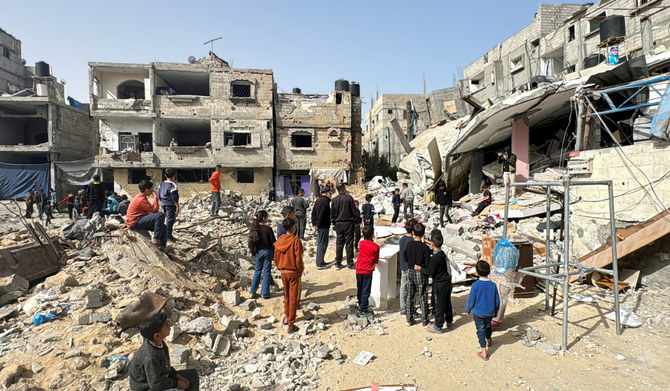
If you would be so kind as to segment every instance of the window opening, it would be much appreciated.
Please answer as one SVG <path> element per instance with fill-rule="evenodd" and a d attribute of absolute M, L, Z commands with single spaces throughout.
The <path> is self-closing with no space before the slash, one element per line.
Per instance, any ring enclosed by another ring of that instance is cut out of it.
<path fill-rule="evenodd" d="M 251 84 L 233 83 L 232 86 L 232 96 L 235 97 L 251 97 Z"/>
<path fill-rule="evenodd" d="M 254 170 L 252 169 L 237 169 L 237 182 L 240 183 L 254 183 Z"/>
<path fill-rule="evenodd" d="M 243 132 L 224 132 L 224 145 L 228 147 L 231 146 L 251 146 L 251 134 Z"/>
<path fill-rule="evenodd" d="M 576 36 L 575 35 L 575 26 L 573 25 L 568 28 L 569 37 L 568 38 L 568 42 L 575 40 Z"/>
<path fill-rule="evenodd" d="M 340 93 L 336 93 L 336 104 L 341 104 L 342 102 L 342 94 Z"/>
<path fill-rule="evenodd" d="M 292 147 L 299 148 L 311 148 L 312 146 L 312 138 L 311 134 L 295 134 L 295 133 L 291 135 L 291 139 Z"/>
<path fill-rule="evenodd" d="M 129 184 L 137 184 L 142 180 L 151 180 L 151 179 L 146 173 L 146 169 L 130 169 L 129 172 Z"/>

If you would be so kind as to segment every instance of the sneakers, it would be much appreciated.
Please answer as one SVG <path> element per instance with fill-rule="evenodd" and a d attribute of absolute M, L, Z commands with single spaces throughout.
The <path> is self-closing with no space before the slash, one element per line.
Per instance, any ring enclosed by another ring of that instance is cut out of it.
<path fill-rule="evenodd" d="M 351 264 L 349 265 L 347 265 L 347 269 L 351 270 L 355 270 L 356 269 L 355 265 Z"/>
<path fill-rule="evenodd" d="M 374 312 L 368 309 L 369 310 L 361 310 L 360 313 L 362 315 L 372 315 L 373 317 L 374 313 Z"/>
<path fill-rule="evenodd" d="M 427 330 L 430 333 L 439 334 L 443 334 L 444 332 L 443 330 L 436 326 L 432 327 L 428 327 Z"/>
<path fill-rule="evenodd" d="M 412 326 L 414 325 L 414 320 L 412 319 L 408 319 L 410 320 L 406 320 L 406 325 L 411 327 Z"/>
<path fill-rule="evenodd" d="M 345 266 L 340 263 L 335 265 L 336 270 L 340 270 L 344 269 Z"/>

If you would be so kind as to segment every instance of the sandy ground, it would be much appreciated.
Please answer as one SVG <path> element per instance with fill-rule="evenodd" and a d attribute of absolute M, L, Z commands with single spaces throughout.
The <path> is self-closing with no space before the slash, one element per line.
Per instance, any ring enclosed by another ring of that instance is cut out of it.
<path fill-rule="evenodd" d="M 670 373 L 663 370 L 670 340 L 662 331 L 645 325 L 636 329 L 624 328 L 622 336 L 617 336 L 614 323 L 603 316 L 613 310 L 613 302 L 585 303 L 570 302 L 568 352 L 552 356 L 536 348 L 524 346 L 520 337 L 512 334 L 529 326 L 541 332 L 548 342 L 560 345 L 562 337 L 562 300 L 558 299 L 555 318 L 544 314 L 544 292 L 533 298 L 516 299 L 508 305 L 503 327 L 494 332 L 489 362 L 484 362 L 476 354 L 479 349 L 473 320 L 463 313 L 469 291 L 452 295 L 455 316 L 454 327 L 442 335 L 429 334 L 420 324 L 408 327 L 400 315 L 397 300 L 390 301 L 389 310 L 379 312 L 388 335 L 380 335 L 374 328 L 355 332 L 346 323 L 347 310 L 341 308 L 346 296 L 355 295 L 355 271 L 331 268 L 318 272 L 313 261 L 308 261 L 303 279 L 303 303 L 318 302 L 322 308 L 318 313 L 331 319 L 330 330 L 311 337 L 336 345 L 348 358 L 342 366 L 329 359 L 320 374 L 322 390 L 340 390 L 369 385 L 373 382 L 384 384 L 417 384 L 420 390 L 443 390 L 447 388 L 482 390 L 513 389 L 556 390 L 601 390 L 670 389 Z M 282 296 L 262 302 L 264 314 L 279 316 L 282 311 Z M 376 357 L 364 367 L 351 362 L 361 350 L 372 351 Z M 592 286 L 573 286 L 571 293 L 593 294 Z M 335 257 L 332 242 L 325 260 L 330 261 Z M 432 353 L 431 358 L 423 354 L 425 348 Z"/>

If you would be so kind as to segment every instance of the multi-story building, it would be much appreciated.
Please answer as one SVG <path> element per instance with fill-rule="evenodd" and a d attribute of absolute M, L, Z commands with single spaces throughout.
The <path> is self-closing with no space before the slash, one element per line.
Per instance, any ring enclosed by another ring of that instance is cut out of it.
<path fill-rule="evenodd" d="M 248 194 L 259 194 L 287 175 L 294 181 L 314 167 L 341 167 L 354 171 L 352 130 L 355 122 L 351 93 L 344 91 L 333 92 L 325 102 L 315 103 L 316 97 L 297 94 L 277 95 L 272 70 L 231 68 L 226 62 L 212 54 L 201 61 L 191 59 L 189 64 L 167 63 L 133 64 L 90 63 L 91 114 L 100 124 L 100 152 L 95 164 L 107 172 L 106 178 L 112 178 L 116 191 L 134 193 L 140 180 L 149 178 L 156 183 L 161 182 L 163 169 L 177 168 L 183 194 L 209 190 L 208 178 L 217 163 L 223 165 L 222 185 L 224 189 L 240 190 Z M 340 130 L 339 145 L 324 140 L 324 132 L 330 136 L 333 130 Z M 360 98 L 356 98 L 360 120 Z M 278 169 L 282 177 L 275 178 Z"/>
<path fill-rule="evenodd" d="M 92 157 L 95 153 L 96 133 L 93 129 L 88 113 L 88 107 L 75 101 L 70 105 L 64 104 L 64 87 L 51 73 L 49 65 L 43 62 L 38 62 L 35 68 L 24 66 L 25 62 L 21 58 L 21 42 L 4 31 L 0 29 L 0 45 L 2 52 L 0 58 L 0 176 L 5 180 L 0 180 L 3 184 L 0 188 L 0 199 L 15 198 L 23 195 L 30 189 L 51 187 L 61 194 L 74 189 L 73 185 L 78 182 L 72 175 L 71 162 L 83 160 Z M 78 167 L 87 165 L 78 161 Z"/>

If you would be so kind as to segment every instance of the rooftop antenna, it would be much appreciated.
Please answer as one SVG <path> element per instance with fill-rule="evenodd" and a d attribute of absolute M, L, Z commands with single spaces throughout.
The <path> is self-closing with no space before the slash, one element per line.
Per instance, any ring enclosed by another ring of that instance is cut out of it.
<path fill-rule="evenodd" d="M 214 41 L 221 40 L 222 38 L 223 37 L 218 37 L 205 42 L 203 45 L 211 44 L 211 48 L 210 52 L 213 53 L 213 47 Z"/>

